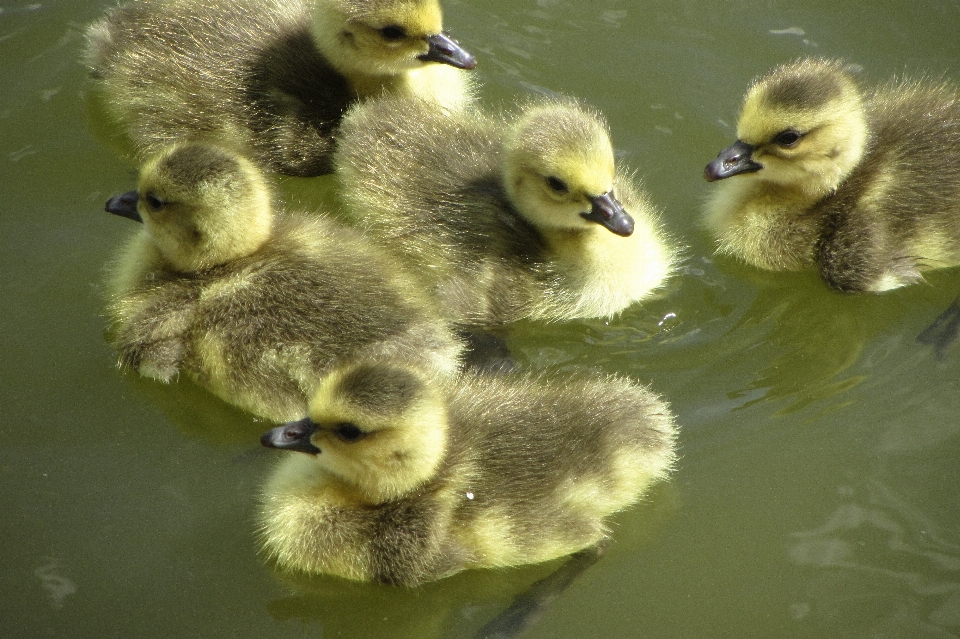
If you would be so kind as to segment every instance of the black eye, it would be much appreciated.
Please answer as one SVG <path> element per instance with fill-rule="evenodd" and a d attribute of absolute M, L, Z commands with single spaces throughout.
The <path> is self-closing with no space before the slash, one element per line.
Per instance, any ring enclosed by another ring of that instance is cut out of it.
<path fill-rule="evenodd" d="M 157 211 L 163 208 L 166 203 L 158 197 L 152 193 L 148 192 L 143 198 L 151 210 Z"/>
<path fill-rule="evenodd" d="M 566 183 L 562 180 L 554 176 L 550 176 L 546 178 L 547 185 L 554 191 L 559 194 L 563 194 L 568 193 L 569 189 Z"/>
<path fill-rule="evenodd" d="M 407 34 L 406 30 L 402 27 L 398 25 L 389 25 L 380 29 L 379 32 L 384 39 L 390 41 L 396 41 L 405 38 Z"/>
<path fill-rule="evenodd" d="M 348 443 L 352 443 L 357 441 L 364 437 L 367 434 L 354 424 L 350 423 L 340 423 L 335 426 L 333 430 L 334 434 L 341 440 Z"/>
<path fill-rule="evenodd" d="M 803 137 L 801 133 L 792 129 L 781 131 L 774 139 L 774 143 L 785 148 L 793 148 L 800 140 Z"/>

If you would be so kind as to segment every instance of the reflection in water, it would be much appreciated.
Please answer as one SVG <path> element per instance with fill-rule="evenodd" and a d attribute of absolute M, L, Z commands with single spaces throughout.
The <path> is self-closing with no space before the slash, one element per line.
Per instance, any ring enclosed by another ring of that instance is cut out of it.
<path fill-rule="evenodd" d="M 537 582 L 515 599 L 508 609 L 483 626 L 477 634 L 477 639 L 514 639 L 520 636 L 537 622 L 554 600 L 570 586 L 574 580 L 603 556 L 609 546 L 611 540 L 607 539 L 596 546 L 577 552 L 553 573 Z"/>
<path fill-rule="evenodd" d="M 40 580 L 43 587 L 51 598 L 53 607 L 57 609 L 62 608 L 66 597 L 77 592 L 77 587 L 74 582 L 60 573 L 60 566 L 58 560 L 48 556 L 44 565 L 34 570 L 34 575 Z"/>
<path fill-rule="evenodd" d="M 814 603 L 795 604 L 817 612 L 820 617 L 835 615 L 855 615 L 859 609 L 886 610 L 874 630 L 880 636 L 954 636 L 937 627 L 960 625 L 960 545 L 948 539 L 938 522 L 918 510 L 906 498 L 878 479 L 867 480 L 861 499 L 866 503 L 857 503 L 858 491 L 849 487 L 841 488 L 841 496 L 852 500 L 838 506 L 822 526 L 812 530 L 795 533 L 787 554 L 795 564 L 823 571 L 810 590 Z M 922 629 L 924 634 L 909 634 Z"/>
<path fill-rule="evenodd" d="M 769 354 L 767 362 L 754 380 L 745 387 L 728 393 L 729 399 L 750 398 L 739 407 L 744 409 L 761 402 L 789 398 L 790 403 L 778 411 L 777 415 L 794 413 L 816 402 L 830 399 L 847 391 L 863 381 L 862 376 L 840 377 L 859 357 L 865 343 L 882 328 L 882 318 L 871 317 L 861 305 L 851 303 L 855 299 L 820 289 L 819 282 L 814 282 L 814 288 L 804 295 L 798 295 L 795 286 L 778 285 L 761 289 L 750 308 L 732 331 L 738 333 L 744 331 L 756 337 L 763 334 L 758 328 L 766 327 L 768 331 L 763 342 L 756 345 Z M 797 278 L 799 284 L 809 284 L 813 278 Z M 835 408 L 843 406 L 842 400 Z"/>
<path fill-rule="evenodd" d="M 847 421 L 820 430 L 818 436 L 824 440 L 824 456 L 833 459 L 841 477 L 836 502 L 817 526 L 791 535 L 786 556 L 808 574 L 805 596 L 809 610 L 804 623 L 829 625 L 841 620 L 850 627 L 863 628 L 863 637 L 956 637 L 960 626 L 960 529 L 956 528 L 960 480 L 960 429 L 957 367 L 949 362 L 934 363 L 932 355 L 913 341 L 913 328 L 876 341 L 855 370 L 870 371 L 869 381 L 856 391 L 858 397 L 871 397 L 870 405 L 846 413 Z M 918 325 L 924 323 L 925 308 L 910 318 Z M 928 306 L 935 309 L 943 300 L 933 300 Z M 950 286 L 940 291 L 944 296 L 957 287 Z M 907 297 L 905 308 L 912 308 L 912 297 Z"/>
<path fill-rule="evenodd" d="M 494 614 L 501 600 L 526 591 L 530 585 L 556 569 L 563 562 L 554 561 L 544 564 L 506 570 L 480 570 L 470 571 L 414 589 L 391 586 L 353 582 L 329 576 L 299 577 L 284 573 L 276 573 L 298 592 L 267 604 L 269 613 L 277 620 L 296 620 L 317 624 L 317 637 L 350 636 L 375 637 L 379 639 L 437 639 L 448 636 L 471 636 L 471 630 Z"/>
<path fill-rule="evenodd" d="M 828 413 L 851 404 L 850 391 L 868 379 L 861 366 L 856 374 L 844 374 L 860 360 L 865 347 L 887 333 L 907 335 L 915 334 L 907 326 L 927 312 L 926 308 L 937 308 L 955 287 L 956 273 L 931 274 L 928 279 L 931 285 L 921 284 L 882 294 L 845 295 L 828 290 L 815 274 L 768 273 L 736 264 L 731 269 L 757 284 L 757 295 L 723 339 L 745 350 L 737 356 L 755 359 L 762 368 L 747 384 L 726 393 L 730 399 L 743 399 L 740 409 L 771 400 L 788 400 L 774 415 L 779 416 L 795 413 L 818 403 L 823 405 L 812 419 L 819 419 Z"/>
<path fill-rule="evenodd" d="M 228 404 L 196 384 L 185 375 L 181 375 L 173 382 L 168 384 L 141 377 L 134 373 L 123 373 L 124 379 L 139 394 L 144 396 L 161 409 L 168 419 L 185 435 L 215 444 L 249 445 L 259 451 L 260 434 L 273 424 L 266 420 L 252 416 Z"/>

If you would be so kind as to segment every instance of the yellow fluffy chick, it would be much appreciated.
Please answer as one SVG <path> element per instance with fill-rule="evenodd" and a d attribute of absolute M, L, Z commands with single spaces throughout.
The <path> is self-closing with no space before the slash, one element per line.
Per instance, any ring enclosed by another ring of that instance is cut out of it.
<path fill-rule="evenodd" d="M 621 377 L 568 375 L 552 378 L 512 375 L 465 374 L 458 381 L 442 380 L 438 383 L 409 366 L 370 361 L 350 363 L 330 373 L 310 401 L 309 416 L 264 433 L 263 445 L 298 452 L 283 459 L 265 486 L 261 516 L 264 552 L 284 570 L 337 575 L 350 579 L 413 586 L 470 568 L 512 566 L 549 560 L 598 543 L 608 535 L 603 518 L 635 503 L 650 484 L 666 477 L 674 461 L 675 427 L 669 407 L 648 389 Z"/>
<path fill-rule="evenodd" d="M 738 124 L 736 141 L 704 169 L 707 181 L 722 180 L 707 205 L 706 221 L 718 238 L 719 252 L 735 255 L 760 268 L 778 270 L 817 268 L 827 285 L 845 292 L 882 291 L 917 282 L 924 270 L 960 265 L 960 98 L 952 85 L 921 80 L 897 80 L 863 93 L 842 61 L 803 59 L 779 67 L 754 82 L 746 95 Z"/>
<path fill-rule="evenodd" d="M 568 99 L 538 99 L 506 118 L 476 111 L 439 111 L 418 99 L 385 98 L 354 107 L 342 124 L 335 161 L 349 211 L 372 236 L 393 251 L 425 279 L 451 318 L 466 325 L 493 325 L 525 318 L 545 321 L 612 316 L 657 289 L 671 270 L 673 254 L 660 231 L 657 212 L 646 196 L 623 171 L 617 170 L 607 124 L 599 113 Z"/>
<path fill-rule="evenodd" d="M 106 210 L 144 223 L 144 229 L 133 238 L 115 265 L 108 314 L 113 325 L 110 332 L 122 365 L 166 382 L 182 371 L 225 400 L 255 414 L 280 422 L 303 416 L 308 398 L 322 377 L 343 358 L 368 355 L 405 358 L 441 375 L 456 372 L 461 345 L 439 319 L 431 303 L 403 275 L 389 256 L 369 245 L 359 234 L 323 216 L 274 212 L 263 175 L 251 162 L 223 148 L 209 144 L 192 143 L 171 147 L 142 167 L 138 190 L 110 199 Z"/>
<path fill-rule="evenodd" d="M 138 0 L 114 10 L 88 28 L 86 60 L 95 81 L 96 101 L 109 122 L 125 136 L 136 160 L 141 160 L 168 144 L 197 136 L 216 136 L 245 151 L 271 171 L 302 177 L 329 173 L 333 131 L 351 102 L 388 92 L 421 96 L 451 108 L 469 99 L 470 85 L 462 69 L 474 68 L 476 59 L 442 31 L 442 17 L 438 0 L 187 0 Z"/>

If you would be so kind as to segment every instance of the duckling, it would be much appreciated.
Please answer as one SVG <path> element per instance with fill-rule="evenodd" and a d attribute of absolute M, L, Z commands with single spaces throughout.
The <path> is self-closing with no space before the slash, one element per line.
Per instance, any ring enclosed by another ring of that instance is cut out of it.
<path fill-rule="evenodd" d="M 329 173 L 334 130 L 350 103 L 386 92 L 418 95 L 451 109 L 470 101 L 471 85 L 462 70 L 476 67 L 476 59 L 443 31 L 439 0 L 224 0 L 214 3 L 197 0 L 137 0 L 114 10 L 88 28 L 85 58 L 95 82 L 94 106 L 122 131 L 138 162 L 172 142 L 211 134 L 246 152 L 272 171 L 301 177 Z"/>
<path fill-rule="evenodd" d="M 635 503 L 650 484 L 666 477 L 673 463 L 676 430 L 669 407 L 650 390 L 622 377 L 571 375 L 550 378 L 519 374 L 492 376 L 472 371 L 455 380 L 428 376 L 406 363 L 361 359 L 336 368 L 318 386 L 309 403 L 309 417 L 268 430 L 261 439 L 264 446 L 299 452 L 282 460 L 265 485 L 260 518 L 264 552 L 281 570 L 338 575 L 348 579 L 414 586 L 470 568 L 515 566 L 564 556 L 603 541 L 608 534 L 604 518 Z"/>
<path fill-rule="evenodd" d="M 753 82 L 745 97 L 737 129 L 739 139 L 705 167 L 707 181 L 723 180 L 706 206 L 706 222 L 718 238 L 719 252 L 735 255 L 758 267 L 774 270 L 799 270 L 816 267 L 828 286 L 844 292 L 886 291 L 922 280 L 921 271 L 960 265 L 960 100 L 955 86 L 923 80 L 895 80 L 865 93 L 856 84 L 847 65 L 835 60 L 803 59 L 781 66 Z"/>
<path fill-rule="evenodd" d="M 460 324 L 488 326 L 524 319 L 549 321 L 612 316 L 661 285 L 674 263 L 674 252 L 665 244 L 656 210 L 645 193 L 616 164 L 607 124 L 599 113 L 568 98 L 534 98 L 514 115 L 496 116 L 472 110 L 468 112 L 438 111 L 420 99 L 388 97 L 357 106 L 343 119 L 334 160 L 348 210 L 368 232 L 422 274 L 451 317 Z"/>
<path fill-rule="evenodd" d="M 107 313 L 112 324 L 110 332 L 122 366 L 167 383 L 182 370 L 224 400 L 278 423 L 304 415 L 309 395 L 331 367 L 344 357 L 383 355 L 408 359 L 441 376 L 456 372 L 461 345 L 441 320 L 431 301 L 401 271 L 394 260 L 365 241 L 360 234 L 321 215 L 275 211 L 262 173 L 251 161 L 226 148 L 208 143 L 183 143 L 165 150 L 142 166 L 138 190 L 109 199 L 106 211 L 143 222 L 144 228 L 124 250 L 114 267 Z"/>

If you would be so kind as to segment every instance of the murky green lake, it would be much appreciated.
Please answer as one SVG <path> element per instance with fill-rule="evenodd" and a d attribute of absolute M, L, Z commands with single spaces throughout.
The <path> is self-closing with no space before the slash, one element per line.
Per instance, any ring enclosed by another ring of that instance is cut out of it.
<path fill-rule="evenodd" d="M 939 360 L 914 338 L 960 293 L 960 272 L 936 273 L 925 284 L 879 296 L 845 297 L 828 292 L 813 274 L 781 276 L 714 259 L 698 213 L 710 186 L 701 179 L 702 167 L 730 142 L 741 97 L 750 77 L 802 54 L 840 56 L 863 66 L 867 82 L 899 73 L 944 75 L 960 83 L 960 3 L 949 1 L 846 3 L 805 0 L 782 1 L 446 0 L 447 23 L 456 37 L 478 54 L 486 101 L 504 105 L 527 90 L 569 92 L 606 112 L 621 159 L 642 175 L 673 236 L 686 246 L 684 267 L 659 297 L 614 320 L 516 326 L 508 343 L 525 367 L 590 367 L 627 374 L 648 382 L 672 402 L 682 428 L 680 463 L 672 481 L 655 489 L 645 503 L 615 518 L 615 543 L 607 555 L 558 598 L 526 635 L 532 638 L 677 637 L 946 638 L 960 635 L 960 345 Z M 86 81 L 78 59 L 84 27 L 112 2 L 0 0 L 0 353 L 0 633 L 5 637 L 470 637 L 524 589 L 559 565 L 467 573 L 412 592 L 324 579 L 296 586 L 278 580 L 256 556 L 255 495 L 274 458 L 256 440 L 266 427 L 184 383 L 168 388 L 119 373 L 99 316 L 104 265 L 132 229 L 101 209 L 108 196 L 133 187 L 134 172 L 90 133 L 83 100 Z"/>

